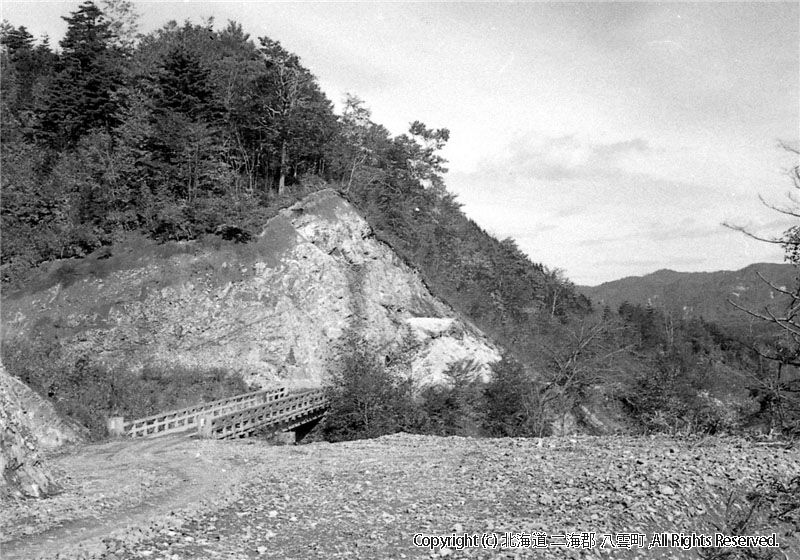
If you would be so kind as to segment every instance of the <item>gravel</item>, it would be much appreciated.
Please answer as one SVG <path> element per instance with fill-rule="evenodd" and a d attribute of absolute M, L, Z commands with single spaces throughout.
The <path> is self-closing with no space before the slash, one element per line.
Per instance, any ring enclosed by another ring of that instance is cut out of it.
<path fill-rule="evenodd" d="M 730 534 L 728 498 L 770 477 L 785 481 L 800 474 L 800 454 L 796 448 L 760 445 L 732 437 L 683 440 L 660 437 L 572 437 L 537 439 L 501 439 L 443 438 L 399 434 L 368 441 L 277 446 L 254 440 L 219 442 L 173 438 L 146 443 L 121 441 L 76 449 L 51 459 L 69 488 L 63 494 L 44 500 L 12 503 L 0 515 L 4 558 L 81 558 L 177 560 L 208 558 L 309 559 L 500 558 L 699 558 L 698 548 L 647 548 L 654 533 Z M 773 548 L 776 558 L 800 559 L 797 527 L 786 524 L 753 528 L 762 535 L 776 531 L 787 556 Z M 460 549 L 458 541 L 418 547 L 413 543 L 429 544 L 431 535 L 477 535 L 475 545 Z M 644 548 L 611 548 L 611 541 L 636 533 L 646 534 Z M 556 535 L 573 534 L 574 546 L 556 546 Z M 550 547 L 531 548 L 538 534 Z M 507 548 L 499 547 L 503 538 L 512 537 Z M 581 549 L 593 537 L 596 546 Z"/>

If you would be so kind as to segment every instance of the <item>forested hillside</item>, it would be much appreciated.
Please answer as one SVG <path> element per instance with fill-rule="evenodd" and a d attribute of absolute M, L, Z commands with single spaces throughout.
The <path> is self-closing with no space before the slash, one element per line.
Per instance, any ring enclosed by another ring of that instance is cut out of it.
<path fill-rule="evenodd" d="M 6 21 L 0 33 L 2 76 L 2 254 L 0 266 L 6 296 L 40 274 L 36 266 L 61 259 L 111 255 L 115 243 L 138 234 L 166 244 L 194 240 L 205 244 L 217 237 L 246 244 L 277 211 L 315 190 L 334 187 L 361 210 L 377 236 L 420 272 L 429 289 L 507 349 L 490 384 L 478 386 L 469 380 L 469 363 L 451 371 L 455 384 L 426 393 L 427 421 L 420 423 L 387 422 L 385 430 L 413 428 L 437 433 L 544 434 L 571 418 L 598 432 L 628 428 L 676 431 L 720 431 L 738 429 L 756 418 L 771 425 L 791 418 L 771 361 L 762 359 L 764 341 L 744 340 L 708 323 L 634 305 L 597 311 L 568 279 L 525 256 L 512 239 L 496 240 L 465 215 L 444 182 L 445 162 L 439 154 L 450 132 L 413 121 L 407 133 L 396 136 L 371 119 L 370 111 L 357 96 L 348 96 L 339 115 L 299 57 L 268 37 L 252 39 L 238 23 L 170 23 L 147 35 L 136 34 L 136 18 L 125 2 L 108 1 L 101 6 L 85 1 L 66 20 L 69 28 L 57 48 Z"/>
<path fill-rule="evenodd" d="M 751 265 L 741 270 L 688 273 L 662 270 L 640 277 L 629 277 L 590 287 L 579 287 L 579 291 L 594 301 L 598 307 L 608 306 L 612 309 L 616 309 L 625 302 L 664 309 L 682 317 L 695 317 L 731 326 L 758 322 L 755 318 L 744 313 L 733 304 L 760 312 L 768 307 L 775 310 L 782 310 L 790 300 L 786 295 L 780 292 L 794 285 L 797 274 L 795 267 L 790 264 L 759 263 Z"/>
<path fill-rule="evenodd" d="M 498 331 L 519 319 L 520 309 L 534 305 L 560 315 L 588 305 L 565 280 L 523 255 L 510 239 L 499 243 L 466 218 L 443 184 L 444 162 L 437 153 L 450 136 L 446 129 L 432 130 L 415 121 L 408 133 L 393 138 L 385 128 L 371 121 L 369 111 L 357 97 L 348 97 L 343 114 L 336 116 L 315 79 L 296 56 L 268 37 L 252 40 L 236 22 L 216 30 L 211 22 L 202 25 L 170 23 L 155 32 L 136 38 L 129 13 L 106 13 L 91 2 L 85 2 L 67 20 L 69 30 L 57 49 L 35 40 L 26 30 L 5 22 L 2 33 L 3 141 L 2 273 L 5 284 L 14 284 L 32 267 L 49 260 L 85 255 L 137 231 L 162 241 L 190 240 L 211 234 L 244 241 L 259 232 L 266 219 L 298 197 L 328 184 L 335 185 L 363 210 L 379 235 L 423 270 L 428 280 L 475 317 L 485 317 Z"/>

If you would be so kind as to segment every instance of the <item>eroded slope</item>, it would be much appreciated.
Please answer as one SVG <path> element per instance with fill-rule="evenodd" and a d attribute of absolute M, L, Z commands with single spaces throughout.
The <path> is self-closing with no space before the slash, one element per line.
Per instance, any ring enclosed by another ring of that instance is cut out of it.
<path fill-rule="evenodd" d="M 220 367 L 242 374 L 248 382 L 261 384 L 320 385 L 345 336 L 356 333 L 388 352 L 404 341 L 416 341 L 413 359 L 415 376 L 427 382 L 438 380 L 446 366 L 460 359 L 475 359 L 487 372 L 487 364 L 500 358 L 498 350 L 476 329 L 458 318 L 453 310 L 431 295 L 417 273 L 400 261 L 390 248 L 375 239 L 366 221 L 335 192 L 328 190 L 313 194 L 270 220 L 256 242 L 237 251 L 197 249 L 143 261 L 141 265 L 100 275 L 88 274 L 60 282 L 46 289 L 7 298 L 3 306 L 3 341 L 10 344 L 42 338 L 59 342 L 72 356 L 85 356 L 134 369 L 148 363 L 204 368 Z"/>

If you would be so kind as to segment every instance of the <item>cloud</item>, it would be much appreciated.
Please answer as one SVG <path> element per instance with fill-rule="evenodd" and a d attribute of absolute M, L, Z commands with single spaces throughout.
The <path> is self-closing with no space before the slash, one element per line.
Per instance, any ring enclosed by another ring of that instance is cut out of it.
<path fill-rule="evenodd" d="M 693 220 L 683 220 L 683 224 L 679 225 L 671 226 L 662 223 L 658 224 L 654 224 L 650 232 L 650 238 L 655 241 L 678 240 L 683 240 L 687 241 L 704 239 L 708 239 L 712 237 L 726 234 L 726 231 L 721 224 L 709 224 L 687 225 L 686 222 L 693 222 Z"/>
<path fill-rule="evenodd" d="M 509 174 L 520 177 L 556 181 L 616 173 L 626 157 L 635 154 L 647 153 L 651 150 L 648 141 L 640 137 L 613 143 L 599 143 L 583 141 L 574 135 L 558 137 L 528 138 L 519 140 L 512 145 L 505 156 L 490 162 L 485 162 L 481 167 L 483 171 L 493 176 Z"/>
<path fill-rule="evenodd" d="M 641 275 L 663 267 L 689 271 L 739 268 L 753 262 L 773 260 L 780 253 L 721 226 L 730 216 L 749 211 L 750 222 L 762 214 L 767 218 L 758 222 L 763 226 L 775 219 L 755 198 L 744 200 L 704 183 L 652 176 L 636 169 L 646 169 L 646 159 L 658 152 L 643 138 L 631 138 L 615 142 L 582 142 L 573 135 L 517 143 L 498 161 L 481 166 L 473 173 L 455 173 L 447 181 L 458 195 L 467 214 L 499 238 L 511 235 L 534 261 L 565 270 L 572 280 L 581 284 L 591 284 L 627 275 Z M 629 158 L 640 158 L 639 165 L 629 165 Z M 772 230 L 783 231 L 778 223 Z"/>
<path fill-rule="evenodd" d="M 622 156 L 632 153 L 645 153 L 650 151 L 650 147 L 647 141 L 641 138 L 635 138 L 630 140 L 608 144 L 594 144 L 592 145 L 597 155 L 604 158 Z"/>

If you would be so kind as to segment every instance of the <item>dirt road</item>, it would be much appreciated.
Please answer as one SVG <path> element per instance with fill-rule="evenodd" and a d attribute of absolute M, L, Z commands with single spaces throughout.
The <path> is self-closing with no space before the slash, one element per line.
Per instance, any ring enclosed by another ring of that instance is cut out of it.
<path fill-rule="evenodd" d="M 650 547 L 655 532 L 711 534 L 732 532 L 738 509 L 725 510 L 732 489 L 755 487 L 766 476 L 788 481 L 800 473 L 800 455 L 796 449 L 755 445 L 742 440 L 714 439 L 684 441 L 661 438 L 554 438 L 541 440 L 440 438 L 401 434 L 374 440 L 336 444 L 316 443 L 298 446 L 271 446 L 259 441 L 216 442 L 176 439 L 147 442 L 117 442 L 81 448 L 52 459 L 67 481 L 65 493 L 47 500 L 16 504 L 0 513 L 3 531 L 2 559 L 64 558 L 149 559 L 172 560 L 224 558 L 326 559 L 335 558 L 699 558 L 698 548 Z M 754 518 L 743 534 L 777 532 L 782 549 L 762 549 L 780 560 L 800 558 L 797 535 L 800 511 L 797 524 Z M 439 543 L 431 548 L 431 536 L 478 535 L 479 541 Z M 732 506 L 748 504 L 742 492 Z M 629 540 L 643 534 L 643 547 Z M 560 544 L 561 535 L 571 535 L 568 545 Z"/>
<path fill-rule="evenodd" d="M 0 557 L 5 560 L 51 557 L 59 553 L 68 558 L 103 551 L 102 540 L 117 533 L 144 536 L 154 522 L 168 523 L 172 512 L 197 511 L 207 506 L 223 504 L 230 487 L 238 482 L 242 474 L 241 463 L 229 448 L 222 448 L 214 442 L 177 436 L 150 440 L 120 440 L 97 445 L 72 446 L 47 459 L 58 475 L 63 491 L 57 495 L 43 500 L 18 501 L 4 506 L 0 512 Z"/>

